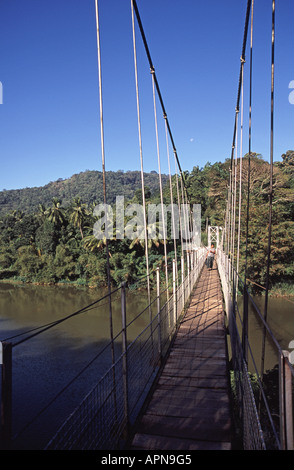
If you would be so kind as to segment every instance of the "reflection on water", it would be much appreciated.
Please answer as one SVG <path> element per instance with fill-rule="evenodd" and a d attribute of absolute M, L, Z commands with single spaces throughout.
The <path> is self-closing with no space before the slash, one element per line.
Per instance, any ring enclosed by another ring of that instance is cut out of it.
<path fill-rule="evenodd" d="M 66 286 L 34 286 L 0 283 L 0 341 L 9 339 L 13 344 L 20 343 L 13 347 L 13 428 L 17 434 L 21 430 L 19 438 L 15 440 L 17 448 L 42 448 L 74 408 L 99 380 L 111 363 L 111 350 L 107 347 L 102 355 L 98 354 L 109 343 L 110 335 L 109 306 L 108 297 L 84 312 L 65 321 L 36 336 L 36 328 L 61 319 L 79 310 L 101 298 L 108 292 L 104 289 L 91 289 Z M 127 292 L 127 323 L 131 322 L 147 305 L 146 291 Z M 115 337 L 121 331 L 121 293 L 119 289 L 112 297 L 113 333 Z M 128 339 L 131 340 L 141 332 L 149 321 L 149 311 L 132 324 L 128 331 Z M 116 340 L 115 348 L 116 358 L 121 352 L 121 335 Z M 27 426 L 31 419 L 39 414 L 45 408 L 33 425 Z M 32 335 L 29 340 L 21 342 L 25 337 Z M 57 401 L 53 399 L 64 390 Z M 47 404 L 53 402 L 47 410 Z M 27 335 L 21 333 L 30 331 Z M 73 380 L 80 374 L 78 380 Z"/>
<path fill-rule="evenodd" d="M 25 330 L 59 320 L 95 302 L 107 294 L 107 289 L 90 289 L 67 286 L 38 286 L 16 285 L 0 283 L 0 306 L 1 340 L 12 332 Z M 81 341 L 95 341 L 103 339 L 109 339 L 109 300 L 105 298 L 85 312 L 68 321 L 58 324 L 59 335 L 64 334 L 72 339 L 77 338 Z M 127 297 L 127 321 L 131 321 L 146 305 L 147 297 L 145 291 L 135 292 L 130 291 Z M 112 306 L 114 334 L 121 330 L 121 292 L 119 290 L 112 295 Z"/>

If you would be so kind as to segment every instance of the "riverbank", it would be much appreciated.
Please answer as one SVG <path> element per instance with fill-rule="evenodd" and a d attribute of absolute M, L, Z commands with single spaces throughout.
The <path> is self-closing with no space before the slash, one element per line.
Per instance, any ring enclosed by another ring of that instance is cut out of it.
<path fill-rule="evenodd" d="M 107 283 L 92 284 L 83 279 L 78 279 L 73 281 L 69 280 L 61 280 L 57 282 L 45 282 L 40 281 L 36 282 L 32 281 L 27 281 L 23 278 L 9 278 L 5 279 L 0 279 L 0 283 L 8 283 L 16 285 L 48 286 L 70 286 L 80 288 L 82 287 L 90 289 L 100 288 L 107 288 Z M 293 303 L 294 301 L 294 284 L 283 283 L 279 283 L 271 288 L 269 291 L 269 296 L 276 298 L 282 298 L 293 297 Z M 254 291 L 254 295 L 260 296 L 262 298 L 265 294 L 265 289 L 260 287 L 255 293 Z M 112 289 L 116 288 L 112 285 Z"/>
<path fill-rule="evenodd" d="M 105 288 L 108 286 L 105 284 L 93 285 L 84 281 L 79 280 L 73 281 L 66 280 L 55 282 L 48 282 L 44 281 L 44 282 L 40 281 L 36 282 L 32 281 L 27 281 L 23 279 L 20 279 L 8 278 L 6 279 L 2 279 L 0 280 L 0 284 L 3 283 L 8 284 L 19 285 L 42 286 L 48 287 L 53 286 L 66 286 L 79 287 L 83 287 L 91 289 L 96 288 Z"/>
<path fill-rule="evenodd" d="M 280 283 L 277 285 L 273 286 L 269 292 L 269 296 L 274 297 L 294 297 L 294 285 L 289 285 L 288 283 L 282 284 L 284 283 Z M 260 293 L 263 297 L 265 295 L 264 291 Z"/>

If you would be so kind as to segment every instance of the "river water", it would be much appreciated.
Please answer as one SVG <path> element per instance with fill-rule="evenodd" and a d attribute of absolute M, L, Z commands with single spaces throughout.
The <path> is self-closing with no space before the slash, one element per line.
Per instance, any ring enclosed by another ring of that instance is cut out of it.
<path fill-rule="evenodd" d="M 289 344 L 294 338 L 294 297 L 269 297 L 268 305 L 267 322 L 273 335 L 280 347 L 284 350 L 289 350 Z M 248 336 L 252 353 L 249 352 L 248 364 L 251 372 L 256 372 L 256 368 L 260 374 L 260 367 L 262 360 L 262 346 L 264 331 L 264 326 L 255 313 L 251 303 L 249 301 L 249 309 Z M 264 355 L 264 371 L 272 369 L 278 362 L 278 351 L 268 332 L 266 332 L 266 343 Z M 253 297 L 254 304 L 258 307 L 261 316 L 264 316 L 264 296 Z M 250 354 L 253 356 L 256 363 L 254 367 Z"/>
<path fill-rule="evenodd" d="M 103 297 L 107 292 L 102 289 L 92 289 L 67 286 L 35 286 L 0 283 L 0 341 L 9 340 L 14 344 L 13 351 L 13 425 L 14 449 L 36 449 L 43 448 L 74 408 L 91 389 L 111 364 L 111 351 L 108 347 L 102 355 L 98 354 L 109 342 L 110 335 L 109 306 L 107 298 L 92 306 L 89 310 L 64 321 L 40 334 L 34 336 L 39 330 L 34 329 L 61 319 L 79 310 Z M 271 328 L 282 348 L 287 349 L 290 341 L 294 338 L 294 298 L 270 298 L 268 321 Z M 133 320 L 147 305 L 146 291 L 128 291 L 127 302 L 127 322 Z M 121 294 L 120 290 L 112 295 L 113 335 L 121 331 Z M 148 310 L 133 323 L 128 333 L 128 339 L 134 339 L 148 323 L 149 315 Z M 249 323 L 251 341 L 254 348 L 259 349 L 262 326 L 252 317 Z M 272 367 L 276 361 L 274 352 L 268 351 L 266 367 Z M 115 355 L 119 354 L 121 346 L 121 337 L 117 337 Z M 255 300 L 262 312 L 263 306 L 263 299 L 259 298 Z"/>
<path fill-rule="evenodd" d="M 13 438 L 16 448 L 43 448 L 68 416 L 98 381 L 111 364 L 112 356 L 111 347 L 106 347 L 110 339 L 110 326 L 109 303 L 107 298 L 94 305 L 85 312 L 80 313 L 37 335 L 37 328 L 62 319 L 97 301 L 107 294 L 107 289 L 98 289 L 80 288 L 69 286 L 37 286 L 0 283 L 0 341 L 10 341 L 13 345 Z M 148 306 L 146 291 L 127 291 L 127 324 Z M 116 337 L 122 328 L 121 309 L 121 289 L 112 295 L 113 336 Z M 149 314 L 148 310 L 128 327 L 128 340 L 132 340 L 141 332 L 148 322 Z M 122 338 L 120 334 L 115 340 L 115 353 L 117 358 L 121 351 Z"/>

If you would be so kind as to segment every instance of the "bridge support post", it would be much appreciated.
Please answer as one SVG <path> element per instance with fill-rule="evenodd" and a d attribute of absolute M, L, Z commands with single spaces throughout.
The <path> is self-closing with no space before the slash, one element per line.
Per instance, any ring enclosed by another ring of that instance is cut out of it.
<path fill-rule="evenodd" d="M 174 324 L 176 324 L 177 320 L 177 307 L 176 282 L 176 261 L 177 260 L 173 259 L 173 300 L 174 318 Z"/>
<path fill-rule="evenodd" d="M 182 255 L 181 260 L 181 274 L 182 290 L 182 298 L 183 300 L 182 311 L 185 305 L 185 294 L 184 277 L 184 258 Z"/>
<path fill-rule="evenodd" d="M 188 289 L 187 287 L 188 294 L 188 298 L 190 295 L 190 266 L 189 253 L 187 250 L 187 268 L 188 284 Z"/>
<path fill-rule="evenodd" d="M 232 302 L 233 312 L 234 318 L 236 315 L 236 303 L 235 305 L 236 299 L 236 291 L 235 276 L 233 271 L 232 282 Z"/>
<path fill-rule="evenodd" d="M 12 344 L 9 342 L 2 342 L 0 345 L 1 350 L 0 353 L 0 362 L 2 370 L 2 382 L 1 405 L 1 447 L 5 448 L 9 447 L 11 439 L 12 429 Z"/>
<path fill-rule="evenodd" d="M 161 316 L 160 297 L 160 276 L 159 267 L 157 267 L 156 270 L 157 291 L 157 304 L 158 324 L 158 346 L 159 360 L 161 364 L 162 358 L 162 350 L 161 331 Z"/>
<path fill-rule="evenodd" d="M 247 288 L 245 283 L 244 289 L 243 302 L 243 322 L 242 339 L 243 353 L 245 362 L 248 364 L 248 293 Z"/>
<path fill-rule="evenodd" d="M 126 324 L 127 326 L 126 319 L 126 287 L 125 283 L 122 283 L 121 290 L 121 302 L 122 324 L 122 362 L 123 382 L 124 404 L 125 431 L 125 435 L 128 436 L 129 428 L 129 410 L 128 387 L 128 369 L 127 346 L 127 329 Z"/>
<path fill-rule="evenodd" d="M 279 380 L 280 418 L 280 432 L 281 450 L 294 450 L 293 431 L 293 425 L 292 392 L 292 376 L 291 371 L 289 365 L 289 355 L 290 355 L 288 351 L 282 351 L 279 360 L 279 373 L 280 371 Z"/>

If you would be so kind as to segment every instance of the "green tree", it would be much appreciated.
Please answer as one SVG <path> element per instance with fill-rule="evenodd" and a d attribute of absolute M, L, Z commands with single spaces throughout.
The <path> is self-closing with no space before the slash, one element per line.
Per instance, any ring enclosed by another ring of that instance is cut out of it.
<path fill-rule="evenodd" d="M 17 269 L 18 275 L 25 279 L 27 281 L 31 282 L 36 280 L 36 277 L 41 269 L 42 269 L 43 263 L 41 258 L 33 246 L 21 246 L 17 251 L 17 258 L 14 267 Z"/>
<path fill-rule="evenodd" d="M 37 248 L 39 248 L 42 253 L 51 254 L 55 254 L 56 247 L 58 243 L 58 233 L 55 226 L 54 226 L 53 222 L 49 221 L 50 220 L 45 220 L 43 224 L 37 229 L 36 234 L 36 244 Z"/>
<path fill-rule="evenodd" d="M 39 218 L 41 222 L 44 222 L 46 220 L 47 214 L 47 210 L 44 204 L 39 204 L 39 208 L 37 209 L 39 209 L 37 213 L 37 217 Z"/>
<path fill-rule="evenodd" d="M 104 237 L 100 239 L 97 238 L 93 235 L 87 235 L 83 240 L 83 246 L 87 249 L 93 252 L 101 251 L 106 245 L 106 237 Z"/>
<path fill-rule="evenodd" d="M 80 230 L 81 235 L 82 239 L 84 238 L 83 229 L 83 227 L 86 217 L 90 214 L 87 208 L 87 205 L 83 203 L 79 197 L 74 198 L 74 199 L 72 204 L 70 218 L 69 218 L 71 223 Z"/>
<path fill-rule="evenodd" d="M 76 272 L 80 278 L 85 279 L 88 284 L 94 286 L 102 286 L 106 285 L 107 275 L 107 266 L 106 257 L 99 258 L 96 254 L 91 252 L 87 252 L 80 255 L 76 263 Z"/>
<path fill-rule="evenodd" d="M 54 260 L 54 266 L 56 277 L 60 280 L 73 280 L 75 277 L 75 263 L 73 257 L 70 253 L 68 247 L 61 245 L 57 245 L 56 252 Z"/>
<path fill-rule="evenodd" d="M 63 207 L 61 206 L 61 202 L 58 198 L 54 197 L 52 201 L 52 207 L 48 209 L 47 210 L 47 216 L 48 220 L 58 227 L 62 227 L 61 226 L 65 221 L 65 216 Z"/>

